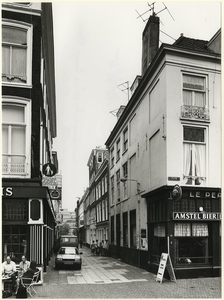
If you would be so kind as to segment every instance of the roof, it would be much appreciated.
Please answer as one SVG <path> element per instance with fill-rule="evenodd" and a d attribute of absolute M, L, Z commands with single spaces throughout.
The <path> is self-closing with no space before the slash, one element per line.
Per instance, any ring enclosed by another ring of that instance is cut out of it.
<path fill-rule="evenodd" d="M 196 39 L 185 37 L 182 35 L 172 44 L 175 46 L 177 46 L 185 49 L 197 51 L 210 53 L 214 53 L 214 51 L 208 48 L 208 45 L 209 41 Z"/>

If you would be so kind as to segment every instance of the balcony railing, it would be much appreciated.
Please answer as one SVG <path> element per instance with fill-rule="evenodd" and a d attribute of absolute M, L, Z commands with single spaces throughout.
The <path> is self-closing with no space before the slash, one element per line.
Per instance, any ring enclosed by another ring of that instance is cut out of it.
<path fill-rule="evenodd" d="M 210 120 L 209 111 L 208 109 L 204 107 L 194 106 L 183 105 L 182 107 L 181 105 L 181 116 L 182 118 L 198 120 L 204 120 L 208 121 Z"/>
<path fill-rule="evenodd" d="M 8 163 L 2 163 L 2 175 L 25 175 L 26 173 L 26 164 L 22 163 L 24 164 Z"/>

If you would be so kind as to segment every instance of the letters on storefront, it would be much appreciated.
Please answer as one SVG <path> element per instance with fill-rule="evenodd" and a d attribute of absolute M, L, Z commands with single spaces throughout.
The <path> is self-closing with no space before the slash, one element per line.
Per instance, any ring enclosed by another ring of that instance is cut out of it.
<path fill-rule="evenodd" d="M 176 220 L 196 220 L 200 221 L 211 220 L 221 220 L 221 213 L 217 213 L 213 212 L 209 213 L 205 212 L 200 213 L 196 212 L 174 212 L 173 215 L 173 219 Z"/>
<path fill-rule="evenodd" d="M 11 187 L 2 187 L 2 197 L 11 197 L 13 194 L 13 188 Z"/>

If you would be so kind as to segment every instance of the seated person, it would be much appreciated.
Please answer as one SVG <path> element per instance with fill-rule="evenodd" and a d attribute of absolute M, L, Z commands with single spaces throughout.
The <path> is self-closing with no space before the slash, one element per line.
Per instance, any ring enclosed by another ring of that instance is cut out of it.
<path fill-rule="evenodd" d="M 31 261 L 30 266 L 26 272 L 22 275 L 23 281 L 23 283 L 30 283 L 32 278 L 33 278 L 34 273 L 38 271 L 37 266 L 36 268 L 36 263 L 35 261 Z"/>
<path fill-rule="evenodd" d="M 20 271 L 20 275 L 22 275 L 28 270 L 30 266 L 30 262 L 27 260 L 25 255 L 23 255 L 22 258 L 22 260 L 19 265 Z"/>
<path fill-rule="evenodd" d="M 16 266 L 15 262 L 12 261 L 10 256 L 7 256 L 6 259 L 6 261 L 2 263 L 2 275 L 6 275 L 10 277 L 12 281 L 12 292 L 14 293 L 16 289 L 16 274 L 17 276 Z"/>

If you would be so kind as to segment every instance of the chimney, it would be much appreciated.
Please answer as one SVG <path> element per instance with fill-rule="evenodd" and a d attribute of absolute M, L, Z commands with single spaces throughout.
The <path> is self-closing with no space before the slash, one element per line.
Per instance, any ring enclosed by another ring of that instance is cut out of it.
<path fill-rule="evenodd" d="M 144 75 L 147 69 L 149 64 L 150 64 L 158 50 L 159 44 L 159 18 L 154 15 L 151 15 L 146 25 L 142 35 L 142 76 Z"/>

